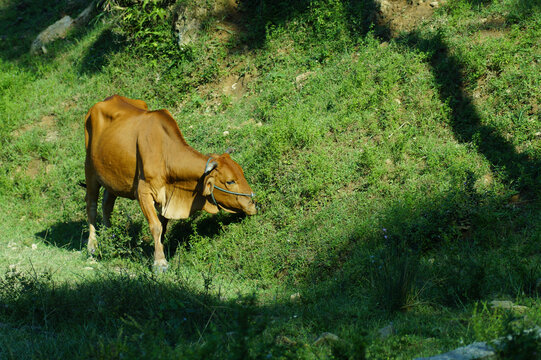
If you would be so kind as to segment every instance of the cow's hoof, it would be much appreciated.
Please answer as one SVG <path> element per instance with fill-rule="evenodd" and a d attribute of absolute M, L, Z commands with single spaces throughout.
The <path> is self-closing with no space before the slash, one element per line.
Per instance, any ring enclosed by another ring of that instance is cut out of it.
<path fill-rule="evenodd" d="M 169 266 L 167 262 L 165 261 L 155 261 L 153 267 L 154 272 L 158 274 L 165 273 L 168 269 Z"/>

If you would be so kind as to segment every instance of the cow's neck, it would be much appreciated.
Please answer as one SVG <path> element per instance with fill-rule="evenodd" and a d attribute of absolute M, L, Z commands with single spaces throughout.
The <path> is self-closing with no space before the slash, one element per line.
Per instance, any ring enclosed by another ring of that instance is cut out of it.
<path fill-rule="evenodd" d="M 208 157 L 191 148 L 182 138 L 182 143 L 175 142 L 177 146 L 171 144 L 170 149 L 174 149 L 174 151 L 167 151 L 166 165 L 168 174 L 165 185 L 159 192 L 158 196 L 160 204 L 162 208 L 162 215 L 168 218 L 173 219 L 187 218 L 196 211 L 200 210 L 204 210 L 210 213 L 217 213 L 219 210 L 217 206 L 209 202 L 202 194 L 204 183 L 204 173 L 207 163 Z"/>
<path fill-rule="evenodd" d="M 180 144 L 175 144 L 178 146 L 172 146 L 164 153 L 167 154 L 166 163 L 167 170 L 170 181 L 174 181 L 181 180 L 179 181 L 191 180 L 198 181 L 203 176 L 208 157 L 200 153 L 188 145 L 184 141 Z"/>

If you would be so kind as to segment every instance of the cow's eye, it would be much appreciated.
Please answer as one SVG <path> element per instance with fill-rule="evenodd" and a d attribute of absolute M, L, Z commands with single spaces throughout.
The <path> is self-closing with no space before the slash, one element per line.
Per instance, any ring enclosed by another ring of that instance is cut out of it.
<path fill-rule="evenodd" d="M 235 181 L 233 180 L 231 181 L 227 181 L 226 184 L 229 185 L 235 184 Z"/>

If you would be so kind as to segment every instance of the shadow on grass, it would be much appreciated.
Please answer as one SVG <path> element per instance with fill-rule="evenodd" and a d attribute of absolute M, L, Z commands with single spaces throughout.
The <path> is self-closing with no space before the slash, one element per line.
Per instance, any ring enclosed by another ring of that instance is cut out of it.
<path fill-rule="evenodd" d="M 204 214 L 196 215 L 189 219 L 174 221 L 170 221 L 164 242 L 165 251 L 168 259 L 173 259 L 179 247 L 184 251 L 190 251 L 191 245 L 189 240 L 200 237 L 213 238 L 221 233 L 227 225 L 241 222 L 246 216 L 221 212 L 215 215 Z M 128 217 L 112 228 L 107 230 L 105 235 L 103 227 L 98 226 L 98 246 L 102 246 L 103 255 L 107 258 L 112 256 L 129 257 L 135 254 L 143 254 L 150 259 L 153 255 L 153 242 L 144 227 L 148 228 L 147 222 L 133 220 Z M 63 222 L 55 224 L 50 227 L 35 234 L 38 238 L 42 239 L 44 243 L 61 248 L 80 251 L 86 249 L 88 234 L 88 225 L 85 220 Z M 115 216 L 122 215 L 113 213 L 113 225 Z M 100 240 L 102 236 L 106 236 L 106 241 Z M 141 243 L 141 239 L 147 240 Z"/>
<path fill-rule="evenodd" d="M 90 75 L 101 71 L 108 63 L 108 56 L 118 51 L 124 47 L 126 39 L 119 34 L 114 32 L 110 29 L 108 29 L 103 31 L 95 41 L 85 52 L 79 67 L 79 74 Z"/>
<path fill-rule="evenodd" d="M 468 183 L 462 187 L 458 185 L 456 190 L 421 199 L 409 198 L 389 202 L 376 218 L 355 227 L 339 241 L 323 244 L 302 282 L 301 291 L 308 305 L 328 308 L 329 325 L 339 303 L 343 313 L 371 319 L 393 318 L 393 314 L 426 305 L 438 307 L 442 306 L 461 309 L 477 301 L 497 298 L 538 297 L 541 292 L 538 281 L 541 277 L 541 244 L 535 240 L 541 236 L 541 224 L 538 220 L 539 203 L 534 202 L 518 205 L 508 205 L 500 198 L 479 195 Z M 321 303 L 324 298 L 328 305 Z"/>
<path fill-rule="evenodd" d="M 32 349 L 24 349 L 25 356 L 43 358 L 183 358 L 222 358 L 245 359 L 249 349 L 260 354 L 268 350 L 261 341 L 261 332 L 265 329 L 266 319 L 257 312 L 252 298 L 240 298 L 233 301 L 222 301 L 216 296 L 192 290 L 182 285 L 180 279 L 156 277 L 151 273 L 102 273 L 77 284 L 55 283 L 48 273 L 19 272 L 13 269 L 0 278 L 0 300 L 3 305 L 0 310 L 3 327 L 9 323 L 17 325 L 17 336 L 3 336 L 0 340 L 0 357 L 8 359 L 10 354 L 21 354 L 28 341 L 22 333 L 32 337 Z"/>
<path fill-rule="evenodd" d="M 58 223 L 46 229 L 35 234 L 38 238 L 42 239 L 44 243 L 52 245 L 60 248 L 64 248 L 70 250 L 81 250 L 86 246 L 87 234 L 85 234 L 86 221 L 80 221 L 75 221 L 64 223 Z"/>
<path fill-rule="evenodd" d="M 353 234 L 346 245 L 327 254 L 323 249 L 307 279 L 308 284 L 322 282 L 317 296 L 350 296 L 352 287 L 362 289 L 353 296 L 372 298 L 372 304 L 383 311 L 404 310 L 418 301 L 449 306 L 459 306 L 499 294 L 505 296 L 538 296 L 540 289 L 538 285 L 541 269 L 537 242 L 527 243 L 541 236 L 538 213 L 540 208 L 539 197 L 541 163 L 540 159 L 518 152 L 513 144 L 497 129 L 485 123 L 468 92 L 465 77 L 469 69 L 462 64 L 461 54 L 451 50 L 440 32 L 422 36 L 420 32 L 411 32 L 395 40 L 407 51 L 420 51 L 425 53 L 437 86 L 436 90 L 442 103 L 448 104 L 450 111 L 450 124 L 458 142 L 472 144 L 490 162 L 492 169 L 509 189 L 521 192 L 517 204 L 493 195 L 479 194 L 474 187 L 475 179 L 468 175 L 464 185 L 457 184 L 456 190 L 428 199 L 424 197 L 409 204 L 400 204 L 380 214 L 381 222 L 373 228 L 381 229 L 362 239 Z M 335 280 L 322 279 L 320 274 L 330 274 Z M 434 258 L 425 259 L 428 253 Z"/>
<path fill-rule="evenodd" d="M 200 215 L 196 215 L 189 219 L 185 220 L 172 221 L 168 227 L 165 243 L 166 252 L 170 259 L 174 258 L 179 247 L 184 251 L 190 251 L 191 245 L 189 240 L 198 237 L 202 237 L 213 238 L 220 234 L 224 229 L 228 225 L 241 222 L 246 217 L 243 215 L 227 213 L 222 211 L 217 214 L 212 215 L 201 213 Z"/>
<path fill-rule="evenodd" d="M 500 175 L 503 181 L 509 186 L 523 192 L 526 197 L 538 197 L 541 165 L 540 159 L 532 158 L 525 154 L 517 152 L 513 144 L 504 138 L 500 131 L 488 125 L 483 124 L 482 118 L 475 107 L 471 95 L 466 92 L 466 83 L 463 75 L 469 71 L 463 66 L 459 54 L 451 54 L 450 50 L 442 36 L 438 33 L 424 37 L 415 31 L 398 39 L 398 42 L 403 44 L 408 48 L 429 54 L 428 59 L 434 76 L 441 101 L 448 104 L 450 108 L 450 122 L 458 142 L 473 143 L 491 164 L 494 172 Z"/>
<path fill-rule="evenodd" d="M 264 48 L 269 32 L 274 28 L 303 17 L 316 29 L 324 32 L 328 30 L 332 33 L 332 27 L 337 26 L 334 21 L 338 20 L 328 14 L 325 7 L 335 7 L 343 10 L 348 29 L 352 38 L 357 38 L 365 35 L 372 30 L 381 38 L 387 39 L 390 33 L 388 29 L 378 25 L 378 17 L 379 3 L 374 0 L 361 1 L 349 0 L 340 0 L 331 5 L 327 3 L 320 8 L 317 1 L 305 0 L 286 1 L 280 0 L 262 0 L 256 1 L 238 0 L 238 10 L 242 14 L 241 27 L 243 29 L 239 35 L 240 40 L 251 48 Z"/>

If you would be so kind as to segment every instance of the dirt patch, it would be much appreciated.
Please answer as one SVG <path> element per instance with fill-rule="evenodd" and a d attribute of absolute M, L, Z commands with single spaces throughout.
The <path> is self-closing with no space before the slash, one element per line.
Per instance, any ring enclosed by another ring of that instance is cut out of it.
<path fill-rule="evenodd" d="M 422 22 L 431 17 L 435 9 L 443 5 L 446 0 L 377 0 L 379 7 L 379 23 L 389 29 L 392 37 L 397 35 L 401 32 L 406 32 L 411 31 L 417 27 Z"/>
<path fill-rule="evenodd" d="M 32 179 L 36 179 L 41 173 L 48 174 L 53 170 L 54 165 L 48 163 L 40 159 L 32 159 L 28 164 L 25 170 L 24 169 L 24 174 Z M 15 172 L 20 173 L 22 169 L 18 167 Z"/>
<path fill-rule="evenodd" d="M 231 75 L 227 77 L 221 81 L 220 86 L 224 95 L 230 96 L 235 100 L 239 99 L 246 93 L 247 89 L 247 85 L 251 79 L 251 75 L 247 74 L 239 76 L 235 75 Z"/>
<path fill-rule="evenodd" d="M 56 122 L 56 118 L 54 114 L 50 114 L 42 117 L 38 123 L 34 123 L 28 124 L 12 132 L 13 137 L 18 137 L 27 132 L 32 130 L 36 128 L 40 128 L 46 130 L 47 134 L 44 141 L 54 141 L 58 139 L 58 132 L 54 128 Z"/>
<path fill-rule="evenodd" d="M 499 39 L 506 35 L 510 31 L 506 23 L 504 18 L 499 17 L 497 18 L 486 18 L 480 19 L 480 27 L 477 38 L 473 39 L 474 43 L 482 43 L 488 40 Z"/>

